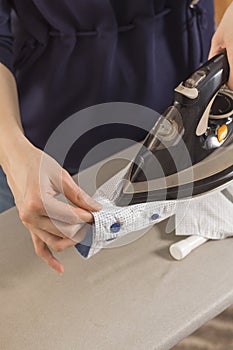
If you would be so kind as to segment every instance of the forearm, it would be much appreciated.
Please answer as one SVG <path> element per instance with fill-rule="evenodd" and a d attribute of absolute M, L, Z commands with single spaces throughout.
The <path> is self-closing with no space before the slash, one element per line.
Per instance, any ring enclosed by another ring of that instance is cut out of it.
<path fill-rule="evenodd" d="M 224 49 L 228 50 L 227 51 L 228 59 L 230 67 L 230 75 L 228 83 L 229 88 L 233 90 L 233 34 L 232 20 L 233 16 L 233 2 L 232 2 L 226 11 L 212 39 L 212 43 L 211 48 L 209 55 L 209 58 L 213 57 Z"/>
<path fill-rule="evenodd" d="M 20 115 L 18 97 L 16 82 L 14 77 L 12 73 L 2 64 L 0 64 L 0 164 L 3 168 L 7 166 L 10 162 L 10 158 L 14 158 L 14 157 L 25 145 L 29 143 L 25 137 L 23 131 Z"/>

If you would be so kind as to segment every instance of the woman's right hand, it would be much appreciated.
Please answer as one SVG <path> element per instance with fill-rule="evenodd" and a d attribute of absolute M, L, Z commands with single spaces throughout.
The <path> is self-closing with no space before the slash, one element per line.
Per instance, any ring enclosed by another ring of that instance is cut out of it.
<path fill-rule="evenodd" d="M 51 267 L 61 274 L 64 270 L 62 264 L 55 258 L 49 248 L 59 252 L 81 241 L 85 237 L 76 237 L 75 241 L 71 239 L 79 229 L 82 222 L 93 222 L 93 217 L 90 211 L 97 211 L 101 209 L 101 205 L 95 201 L 77 185 L 67 171 L 62 168 L 56 161 L 34 146 L 25 139 L 17 150 L 7 161 L 2 164 L 6 174 L 8 183 L 12 191 L 21 220 L 30 232 L 34 245 L 36 253 L 41 258 Z M 63 193 L 68 200 L 73 203 L 76 207 L 58 200 L 54 197 L 59 193 Z"/>

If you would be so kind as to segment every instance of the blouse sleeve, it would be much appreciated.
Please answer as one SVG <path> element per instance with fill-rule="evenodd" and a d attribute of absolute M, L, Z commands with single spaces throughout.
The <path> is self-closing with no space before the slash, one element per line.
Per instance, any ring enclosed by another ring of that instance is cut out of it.
<path fill-rule="evenodd" d="M 4 64 L 9 70 L 13 73 L 13 36 L 11 30 L 11 7 L 8 0 L 0 0 L 0 63 Z"/>

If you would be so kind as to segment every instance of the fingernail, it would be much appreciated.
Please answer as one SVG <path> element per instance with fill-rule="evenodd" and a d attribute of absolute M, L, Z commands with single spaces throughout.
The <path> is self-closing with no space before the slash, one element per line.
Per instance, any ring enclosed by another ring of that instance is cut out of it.
<path fill-rule="evenodd" d="M 96 206 L 97 209 L 100 210 L 104 207 L 99 203 L 97 203 Z"/>
<path fill-rule="evenodd" d="M 90 205 L 94 207 L 95 209 L 100 210 L 102 209 L 102 205 L 98 202 L 92 199 L 91 199 L 88 201 Z"/>
<path fill-rule="evenodd" d="M 65 268 L 61 267 L 59 273 L 59 275 L 63 275 L 64 273 L 64 269 Z"/>

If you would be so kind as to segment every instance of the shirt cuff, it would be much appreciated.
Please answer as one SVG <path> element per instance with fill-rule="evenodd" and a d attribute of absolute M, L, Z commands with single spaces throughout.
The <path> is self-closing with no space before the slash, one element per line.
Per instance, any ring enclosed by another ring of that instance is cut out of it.
<path fill-rule="evenodd" d="M 75 247 L 84 258 L 88 259 L 105 247 L 112 241 L 125 235 L 132 232 L 147 228 L 173 215 L 175 211 L 176 201 L 156 202 L 133 205 L 126 207 L 117 207 L 108 199 L 100 197 L 94 198 L 103 205 L 102 211 L 92 212 L 94 219 L 94 224 L 89 227 L 85 238 L 82 242 L 78 243 Z"/>

